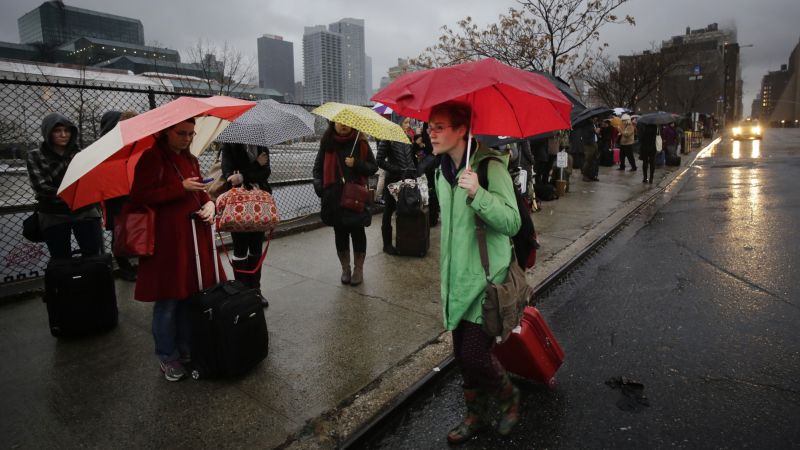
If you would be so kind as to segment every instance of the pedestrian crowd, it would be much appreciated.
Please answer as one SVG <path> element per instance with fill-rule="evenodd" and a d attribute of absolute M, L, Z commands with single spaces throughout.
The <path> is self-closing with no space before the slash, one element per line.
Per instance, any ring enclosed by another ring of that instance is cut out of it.
<path fill-rule="evenodd" d="M 583 182 L 599 182 L 599 166 L 618 166 L 618 170 L 636 172 L 638 151 L 644 182 L 652 185 L 655 167 L 677 154 L 683 132 L 674 122 L 667 125 L 636 124 L 636 118 L 624 113 L 618 120 L 593 117 L 576 125 L 572 132 L 553 132 L 545 136 L 494 144 L 470 139 L 471 106 L 450 100 L 433 107 L 428 121 L 415 127 L 407 116 L 397 120 L 410 142 L 379 140 L 375 156 L 363 134 L 343 123 L 331 121 L 322 136 L 312 172 L 314 190 L 321 200 L 321 222 L 333 228 L 334 246 L 341 265 L 341 284 L 357 286 L 363 283 L 367 243 L 365 229 L 373 221 L 370 209 L 345 206 L 351 186 L 366 188 L 368 178 L 381 171 L 382 182 L 377 197 L 382 204 L 381 235 L 383 252 L 390 255 L 404 254 L 403 237 L 441 225 L 440 268 L 443 325 L 453 333 L 453 350 L 463 376 L 463 393 L 468 413 L 448 434 L 449 442 L 464 442 L 489 424 L 492 403 L 501 411 L 497 431 L 507 435 L 519 418 L 519 392 L 492 351 L 495 340 L 481 327 L 486 284 L 504 282 L 514 261 L 511 240 L 523 226 L 519 199 L 553 201 L 568 188 L 572 168 L 580 168 Z M 137 268 L 123 255 L 116 255 L 120 278 L 136 282 L 134 299 L 153 303 L 152 328 L 155 354 L 164 377 L 171 382 L 185 378 L 192 359 L 192 327 L 186 299 L 221 280 L 214 272 L 222 266 L 214 250 L 211 226 L 189 227 L 190 217 L 210 224 L 218 212 L 197 159 L 189 150 L 195 136 L 196 120 L 189 118 L 162 130 L 137 162 L 129 194 L 72 210 L 57 192 L 68 166 L 79 151 L 77 126 L 64 115 L 52 112 L 42 120 L 43 143 L 27 155 L 28 174 L 37 199 L 38 222 L 51 258 L 71 258 L 73 235 L 82 255 L 103 253 L 102 228 L 113 229 L 115 219 L 129 203 L 155 210 L 155 251 L 139 258 Z M 219 150 L 223 190 L 240 187 L 270 191 L 270 150 L 264 146 L 225 143 Z M 231 232 L 234 278 L 261 293 L 264 232 Z M 133 112 L 108 111 L 101 120 L 101 129 L 105 134 L 120 121 L 135 116 Z M 417 199 L 422 184 L 411 190 L 389 188 L 409 180 L 424 184 L 428 200 Z M 476 231 L 476 222 L 485 228 L 486 255 L 482 255 Z M 555 164 L 561 152 L 569 154 L 567 167 Z M 421 222 L 405 222 L 406 216 L 425 217 Z M 262 295 L 262 306 L 268 307 L 268 300 Z"/>

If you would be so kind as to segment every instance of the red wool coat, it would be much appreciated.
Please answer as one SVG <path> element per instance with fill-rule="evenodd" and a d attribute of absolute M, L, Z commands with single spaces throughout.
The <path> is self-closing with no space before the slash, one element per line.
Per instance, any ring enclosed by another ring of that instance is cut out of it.
<path fill-rule="evenodd" d="M 136 167 L 134 179 L 130 194 L 131 201 L 149 206 L 156 211 L 155 251 L 152 256 L 139 258 L 139 267 L 134 299 L 146 302 L 169 299 L 185 299 L 198 291 L 197 275 L 190 215 L 211 199 L 204 191 L 192 193 L 185 191 L 176 169 L 186 178 L 201 176 L 198 160 L 187 151 L 178 155 L 157 145 L 144 152 Z M 215 285 L 211 229 L 209 224 L 197 220 L 196 225 L 198 234 L 199 250 L 204 288 Z M 221 281 L 225 278 L 221 264 L 219 269 Z"/>

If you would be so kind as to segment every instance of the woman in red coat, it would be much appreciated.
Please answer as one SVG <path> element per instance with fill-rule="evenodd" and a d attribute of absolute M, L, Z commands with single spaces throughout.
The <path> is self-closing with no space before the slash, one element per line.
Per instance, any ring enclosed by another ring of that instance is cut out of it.
<path fill-rule="evenodd" d="M 202 285 L 204 289 L 215 284 L 211 228 L 205 223 L 214 220 L 215 207 L 205 190 L 207 186 L 202 183 L 198 160 L 188 151 L 194 135 L 194 120 L 190 119 L 162 131 L 154 145 L 143 153 L 136 167 L 130 197 L 132 202 L 149 206 L 155 210 L 155 250 L 153 256 L 141 257 L 134 298 L 139 301 L 154 302 L 152 329 L 155 342 L 155 350 L 160 360 L 162 371 L 168 381 L 178 381 L 188 374 L 183 366 L 190 358 L 190 328 L 186 298 L 199 291 L 192 230 L 191 215 L 197 213 L 196 227 L 202 273 Z"/>

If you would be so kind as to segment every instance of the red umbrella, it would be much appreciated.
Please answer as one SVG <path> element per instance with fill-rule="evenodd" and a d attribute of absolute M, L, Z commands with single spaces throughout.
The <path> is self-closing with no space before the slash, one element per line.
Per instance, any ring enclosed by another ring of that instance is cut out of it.
<path fill-rule="evenodd" d="M 132 185 L 135 168 L 143 151 L 151 147 L 155 140 L 154 134 L 189 118 L 198 117 L 196 127 L 196 141 L 212 139 L 232 121 L 254 106 L 255 102 L 241 100 L 223 96 L 217 96 L 208 98 L 181 97 L 169 103 L 121 122 L 112 130 L 76 155 L 70 164 L 59 188 L 58 193 L 73 210 L 106 199 L 128 194 Z"/>
<path fill-rule="evenodd" d="M 484 60 L 405 74 L 374 95 L 371 100 L 388 105 L 398 114 L 427 121 L 432 107 L 449 100 L 464 101 L 472 106 L 472 116 L 471 133 L 497 136 L 526 137 L 550 131 L 570 128 L 571 102 L 544 76 L 511 67 L 490 58 Z"/>

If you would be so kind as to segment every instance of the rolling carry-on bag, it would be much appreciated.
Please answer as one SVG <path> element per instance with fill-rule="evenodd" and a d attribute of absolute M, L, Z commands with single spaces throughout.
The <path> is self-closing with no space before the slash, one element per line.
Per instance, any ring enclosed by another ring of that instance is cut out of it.
<path fill-rule="evenodd" d="M 518 376 L 540 382 L 552 389 L 555 387 L 555 373 L 561 365 L 564 359 L 564 354 L 553 334 L 536 307 L 528 306 L 524 310 L 519 332 L 514 331 L 505 342 L 494 346 L 493 352 L 506 370 Z"/>
<path fill-rule="evenodd" d="M 118 321 L 118 314 L 115 287 L 112 271 L 112 254 L 104 254 L 76 257 L 80 252 L 76 250 L 71 258 L 51 259 L 45 270 L 45 293 L 43 299 L 46 304 L 51 334 L 57 337 L 81 336 L 101 333 L 114 328 Z"/>
<path fill-rule="evenodd" d="M 191 374 L 194 379 L 233 376 L 245 373 L 267 357 L 268 349 L 268 333 L 264 312 L 260 302 L 260 293 L 255 289 L 249 288 L 239 281 L 229 281 L 219 282 L 219 272 L 216 246 L 213 241 L 214 232 L 212 224 L 212 242 L 215 280 L 218 284 L 206 289 L 202 288 L 201 271 L 196 228 L 196 220 L 192 219 L 192 226 L 196 265 L 200 291 L 188 298 L 192 329 L 191 362 Z"/>
<path fill-rule="evenodd" d="M 418 214 L 410 215 L 396 214 L 396 234 L 395 245 L 398 255 L 423 257 L 427 254 L 430 244 L 430 229 L 428 219 L 428 213 L 427 209 L 421 209 Z"/>

